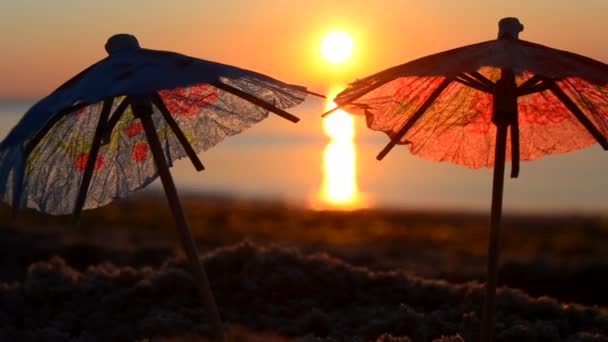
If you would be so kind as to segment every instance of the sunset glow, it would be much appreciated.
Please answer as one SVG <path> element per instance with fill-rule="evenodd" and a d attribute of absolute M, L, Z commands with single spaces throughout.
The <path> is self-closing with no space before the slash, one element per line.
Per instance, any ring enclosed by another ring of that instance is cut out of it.
<path fill-rule="evenodd" d="M 356 162 L 356 153 L 354 144 L 352 142 L 343 140 L 332 140 L 326 147 L 324 151 L 324 175 L 323 192 L 324 198 L 329 204 L 336 205 L 350 205 L 356 203 L 357 190 L 355 162 Z"/>
<path fill-rule="evenodd" d="M 328 206 L 344 209 L 352 209 L 364 206 L 363 197 L 359 190 L 357 181 L 356 158 L 356 147 L 354 141 L 355 133 L 353 116 L 341 110 L 337 110 L 323 120 L 323 128 L 325 133 L 331 140 L 326 147 L 323 154 L 323 183 L 320 196 L 324 206 Z M 339 87 L 333 87 L 329 93 L 328 99 L 334 98 L 341 88 Z M 329 110 L 337 106 L 331 100 L 328 100 L 324 110 Z"/>
<path fill-rule="evenodd" d="M 330 62 L 338 64 L 343 63 L 348 60 L 351 56 L 354 45 L 352 38 L 347 33 L 339 31 L 335 31 L 329 33 L 325 35 L 321 43 L 321 53 L 326 60 Z"/>
<path fill-rule="evenodd" d="M 608 0 L 418 1 L 321 0 L 137 1 L 0 1 L 0 218 L 0 341 L 60 340 L 139 341 L 470 341 L 495 342 L 510 340 L 608 341 L 608 162 Z"/>

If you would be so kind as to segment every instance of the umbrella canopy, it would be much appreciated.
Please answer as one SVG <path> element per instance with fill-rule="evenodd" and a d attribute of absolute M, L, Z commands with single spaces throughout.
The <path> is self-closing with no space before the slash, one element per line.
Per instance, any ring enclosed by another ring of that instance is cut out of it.
<path fill-rule="evenodd" d="M 4 201 L 18 207 L 28 207 L 52 214 L 68 214 L 73 212 L 96 131 L 100 122 L 105 121 L 104 140 L 99 146 L 89 190 L 83 208 L 95 208 L 147 185 L 158 176 L 141 123 L 134 114 L 126 95 L 154 95 L 152 118 L 169 166 L 174 160 L 188 156 L 188 152 L 172 129 L 170 120 L 175 122 L 195 152 L 205 151 L 227 137 L 236 134 L 267 117 L 270 110 L 295 122 L 299 119 L 281 110 L 301 103 L 307 94 L 306 88 L 287 84 L 256 72 L 174 53 L 140 48 L 133 36 L 119 35 L 112 38 L 107 45 L 110 55 L 77 75 L 31 108 L 0 145 L 0 195 Z M 170 114 L 168 120 L 163 113 L 163 103 Z M 19 196 L 18 203 L 12 202 Z"/>
<path fill-rule="evenodd" d="M 496 39 L 443 52 L 418 59 L 386 70 L 354 82 L 334 99 L 337 105 L 350 113 L 365 115 L 369 128 L 387 133 L 392 138 L 398 137 L 396 143 L 409 145 L 410 152 L 428 160 L 451 162 L 476 168 L 493 166 L 496 128 L 492 123 L 495 85 L 501 77 L 501 69 L 513 70 L 517 92 L 517 102 L 519 137 L 519 159 L 533 160 L 549 154 L 566 152 L 586 147 L 598 141 L 606 150 L 608 131 L 608 65 L 583 56 L 518 39 Z M 408 122 L 432 95 L 432 100 L 422 115 L 413 122 Z M 582 112 L 574 114 L 561 98 L 565 95 Z M 506 160 L 512 160 L 512 140 L 508 141 Z M 399 134 L 407 121 L 410 126 L 405 134 Z"/>
<path fill-rule="evenodd" d="M 500 20 L 498 39 L 458 48 L 426 57 L 394 67 L 354 82 L 334 99 L 338 106 L 348 112 L 366 116 L 368 127 L 388 134 L 392 141 L 379 153 L 377 159 L 381 160 L 397 144 L 407 144 L 412 153 L 426 159 L 451 162 L 475 168 L 494 167 L 487 278 L 481 337 L 482 341 L 489 341 L 493 339 L 499 239 L 501 222 L 505 160 L 512 160 L 511 177 L 518 177 L 520 159 L 531 160 L 550 154 L 572 151 L 597 143 L 608 151 L 608 65 L 576 54 L 520 40 L 518 36 L 524 28 L 515 17 Z"/>

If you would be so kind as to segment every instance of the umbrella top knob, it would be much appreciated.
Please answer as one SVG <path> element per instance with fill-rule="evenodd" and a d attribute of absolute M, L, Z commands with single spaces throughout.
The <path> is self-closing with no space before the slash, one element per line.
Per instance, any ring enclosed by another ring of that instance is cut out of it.
<path fill-rule="evenodd" d="M 524 30 L 524 26 L 520 23 L 518 19 L 514 17 L 508 17 L 500 20 L 499 23 L 499 28 L 498 39 L 519 39 L 518 34 Z"/>
<path fill-rule="evenodd" d="M 109 38 L 105 46 L 106 51 L 111 55 L 112 54 L 125 49 L 136 49 L 140 48 L 139 44 L 135 36 L 128 34 L 116 34 Z"/>

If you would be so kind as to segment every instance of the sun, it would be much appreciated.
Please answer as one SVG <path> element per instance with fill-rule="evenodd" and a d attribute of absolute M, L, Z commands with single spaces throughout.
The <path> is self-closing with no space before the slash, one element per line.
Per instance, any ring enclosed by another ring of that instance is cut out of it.
<path fill-rule="evenodd" d="M 329 62 L 338 64 L 343 63 L 351 57 L 353 48 L 354 46 L 352 38 L 346 33 L 341 31 L 334 31 L 326 34 L 322 40 L 321 45 L 321 54 Z"/>

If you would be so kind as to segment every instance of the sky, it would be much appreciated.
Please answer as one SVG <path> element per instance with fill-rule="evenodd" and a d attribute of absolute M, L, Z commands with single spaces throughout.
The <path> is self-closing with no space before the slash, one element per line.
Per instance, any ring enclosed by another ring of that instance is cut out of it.
<path fill-rule="evenodd" d="M 17 120 L 16 112 L 24 112 L 27 107 L 85 68 L 106 56 L 104 44 L 115 33 L 131 33 L 138 37 L 141 47 L 172 51 L 257 71 L 289 83 L 303 85 L 318 93 L 333 95 L 352 81 L 423 56 L 462 46 L 496 38 L 498 21 L 505 17 L 518 17 L 525 27 L 519 38 L 608 62 L 608 48 L 606 44 L 608 0 L 566 0 L 427 0 L 327 1 L 239 0 L 203 1 L 199 0 L 163 1 L 138 1 L 0 0 L 0 106 L 0 132 L 2 137 Z M 171 169 L 186 189 L 217 187 L 240 194 L 270 192 L 277 197 L 320 191 L 326 198 L 336 186 L 336 195 L 360 196 L 360 203 L 397 203 L 411 205 L 486 208 L 491 185 L 491 170 L 473 171 L 464 167 L 426 161 L 412 156 L 403 148 L 379 164 L 374 157 L 386 142 L 386 135 L 365 129 L 365 119 L 355 119 L 356 145 L 346 137 L 346 145 L 337 145 L 320 116 L 329 103 L 309 96 L 304 104 L 292 110 L 303 120 L 295 126 L 279 118 L 271 118 L 203 154 L 206 165 L 210 165 L 203 178 L 184 163 Z M 584 151 L 549 157 L 522 165 L 522 177 L 507 186 L 504 205 L 508 208 L 564 208 L 605 210 L 605 154 L 597 145 Z M 352 37 L 354 46 L 351 58 L 342 64 L 333 64 L 322 58 L 320 49 L 322 37 L 334 30 L 344 31 Z M 266 168 L 251 169 L 250 165 L 280 163 L 284 166 L 272 173 Z M 235 180 L 244 179 L 244 169 L 256 182 L 243 182 L 235 189 Z M 304 147 L 293 143 L 311 140 L 317 145 Z M 13 100 L 22 100 L 20 107 L 10 107 Z M 277 144 L 258 145 L 267 140 Z"/>
<path fill-rule="evenodd" d="M 604 62 L 608 61 L 608 51 L 605 47 L 605 35 L 608 30 L 608 21 L 603 17 L 608 11 L 608 0 L 565 1 L 561 0 L 510 1 L 442 0 L 327 1 L 323 0 L 295 1 L 266 0 L 180 1 L 79 1 L 57 0 L 46 2 L 30 0 L 0 2 L 0 99 L 41 97 L 84 68 L 105 56 L 104 43 L 112 34 L 126 32 L 136 35 L 143 47 L 176 51 L 197 57 L 235 65 L 265 73 L 290 83 L 302 84 L 320 92 L 337 83 L 343 84 L 394 65 L 422 56 L 464 45 L 496 38 L 498 19 L 508 16 L 517 16 L 526 27 L 520 38 L 586 55 Z M 324 34 L 335 29 L 346 31 L 353 37 L 355 46 L 352 58 L 342 65 L 332 65 L 321 58 L 319 51 L 320 41 Z"/>

